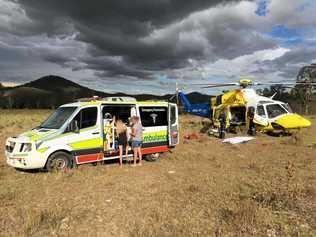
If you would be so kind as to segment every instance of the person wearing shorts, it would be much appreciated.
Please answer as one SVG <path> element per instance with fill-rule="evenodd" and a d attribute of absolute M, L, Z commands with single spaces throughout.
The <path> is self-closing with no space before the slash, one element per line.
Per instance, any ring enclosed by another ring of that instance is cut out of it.
<path fill-rule="evenodd" d="M 132 131 L 131 135 L 132 139 L 131 138 L 132 147 L 134 154 L 134 166 L 136 166 L 137 160 L 138 158 L 139 162 L 139 165 L 142 165 L 142 153 L 141 149 L 143 140 L 143 128 L 141 124 L 140 119 L 138 116 L 133 116 L 132 119 Z"/>
<path fill-rule="evenodd" d="M 125 155 L 127 159 L 128 157 L 128 141 L 127 128 L 123 122 L 121 121 L 123 120 L 119 120 L 116 122 L 117 138 L 118 138 L 119 154 L 120 166 L 122 166 L 123 162 L 123 152 L 125 148 Z"/>

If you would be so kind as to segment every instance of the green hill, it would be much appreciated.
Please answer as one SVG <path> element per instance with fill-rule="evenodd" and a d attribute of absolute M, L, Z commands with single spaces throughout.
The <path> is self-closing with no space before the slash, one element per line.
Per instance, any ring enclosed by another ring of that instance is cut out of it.
<path fill-rule="evenodd" d="M 122 93 L 108 93 L 94 90 L 58 76 L 50 75 L 51 76 L 46 76 L 19 86 L 13 87 L 4 87 L 0 89 L 0 108 L 55 108 L 63 104 L 75 101 L 76 99 L 97 96 L 101 97 L 124 96 L 130 96 L 134 97 L 138 100 L 168 100 L 173 95 L 169 94 L 161 96 L 149 94 L 144 94 L 130 95 Z M 189 99 L 194 103 L 200 103 L 209 100 L 210 96 L 195 92 L 189 94 Z"/>

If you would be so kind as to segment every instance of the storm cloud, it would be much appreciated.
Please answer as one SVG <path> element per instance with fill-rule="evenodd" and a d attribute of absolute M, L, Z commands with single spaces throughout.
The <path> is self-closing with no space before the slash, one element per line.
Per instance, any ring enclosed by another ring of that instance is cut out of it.
<path fill-rule="evenodd" d="M 150 40 L 151 35 L 175 22 L 188 21 L 184 20 L 193 13 L 219 4 L 224 5 L 237 1 L 207 0 L 190 1 L 170 0 L 150 1 L 146 0 L 136 1 L 122 0 L 116 1 L 106 1 L 98 0 L 90 1 L 80 0 L 60 1 L 62 0 L 53 1 L 49 0 L 39 1 L 20 0 L 21 7 L 25 10 L 26 16 L 33 21 L 34 29 L 27 33 L 46 33 L 51 36 L 56 35 L 60 35 L 78 32 L 76 40 L 85 42 L 89 45 L 87 53 L 92 56 L 99 57 L 98 61 L 102 61 L 103 56 L 121 56 L 122 74 L 128 66 L 128 68 L 133 67 L 135 71 L 140 67 L 149 70 L 158 70 L 170 67 L 172 68 L 183 67 L 187 58 L 192 57 L 202 57 L 210 44 L 200 45 L 198 32 L 193 29 L 181 29 L 177 32 L 171 32 L 161 36 L 159 41 Z M 228 32 L 221 35 L 217 32 L 217 37 L 213 39 L 215 44 L 225 38 L 234 41 L 241 40 Z M 106 70 L 110 70 L 109 66 L 113 66 L 112 61 L 105 60 L 100 64 L 104 65 Z M 201 36 L 201 41 L 206 40 L 211 37 L 206 33 Z M 87 67 L 95 68 L 95 64 L 88 64 Z M 117 71 L 116 65 L 112 73 Z M 213 35 L 212 31 L 207 33 Z M 195 37 L 196 42 L 192 42 Z M 105 65 L 109 62 L 108 66 Z"/>
<path fill-rule="evenodd" d="M 316 48 L 312 48 L 298 47 L 300 48 L 295 48 L 283 54 L 283 55 L 272 60 L 265 60 L 257 63 L 260 70 L 258 73 L 264 74 L 268 73 L 279 72 L 279 76 L 290 79 L 294 79 L 294 77 L 302 67 L 310 64 L 315 63 L 316 57 Z"/>
<path fill-rule="evenodd" d="M 292 0 L 285 7 L 281 0 L 268 1 L 258 0 L 254 1 L 220 0 L 137 0 L 133 1 L 127 0 L 66 0 L 0 0 L 0 69 L 3 73 L 4 81 L 10 76 L 15 79 L 22 75 L 21 81 L 31 80 L 36 78 L 24 78 L 39 75 L 36 70 L 43 74 L 59 74 L 78 81 L 84 78 L 84 83 L 88 84 L 90 77 L 92 85 L 98 85 L 97 81 L 108 83 L 118 80 L 130 85 L 135 82 L 150 80 L 152 85 L 166 85 L 171 77 L 190 82 L 202 77 L 207 80 L 213 80 L 215 75 L 223 77 L 228 73 L 218 73 L 231 65 L 245 70 L 231 69 L 236 75 L 228 75 L 231 79 L 248 73 L 255 77 L 264 71 L 269 72 L 278 71 L 279 76 L 293 76 L 295 72 L 279 62 L 283 58 L 278 59 L 273 57 L 268 60 L 260 58 L 261 52 L 267 52 L 278 57 L 284 56 L 284 60 L 293 60 L 286 56 L 288 48 L 297 54 L 306 53 L 295 49 L 303 46 L 289 46 L 284 44 L 284 39 L 270 34 L 274 26 L 279 25 L 286 27 L 312 27 L 316 20 L 305 13 L 311 13 L 314 5 L 306 0 L 302 3 Z M 303 38 L 314 40 L 315 30 L 305 30 Z M 7 68 L 13 69 L 15 60 L 23 65 L 18 71 L 11 72 Z M 301 63 L 310 63 L 315 57 L 310 53 L 312 60 L 301 60 Z M 197 67 L 192 64 L 192 61 L 199 65 L 200 71 L 194 72 Z M 258 11 L 263 1 L 266 8 Z M 253 58 L 249 62 L 243 58 Z M 279 51 L 286 54 L 280 56 Z M 295 21 L 293 15 L 298 16 Z M 141 90 L 140 85 L 136 90 Z"/>

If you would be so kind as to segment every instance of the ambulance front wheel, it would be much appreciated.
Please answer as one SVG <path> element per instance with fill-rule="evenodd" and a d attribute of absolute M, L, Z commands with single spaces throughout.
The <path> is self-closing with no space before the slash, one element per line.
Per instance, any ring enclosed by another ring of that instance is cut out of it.
<path fill-rule="evenodd" d="M 56 152 L 49 157 L 47 162 L 46 165 L 46 170 L 49 171 L 58 171 L 67 169 L 71 168 L 71 164 L 72 156 L 69 154 L 65 152 Z"/>
<path fill-rule="evenodd" d="M 158 160 L 160 156 L 160 153 L 152 153 L 154 154 L 150 154 L 146 155 L 145 160 L 148 161 L 152 162 Z"/>

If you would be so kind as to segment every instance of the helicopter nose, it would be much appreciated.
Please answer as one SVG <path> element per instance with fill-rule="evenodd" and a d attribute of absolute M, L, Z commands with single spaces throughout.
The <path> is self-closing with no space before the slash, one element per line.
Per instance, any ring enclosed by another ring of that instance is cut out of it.
<path fill-rule="evenodd" d="M 276 123 L 282 126 L 283 128 L 288 129 L 304 128 L 309 127 L 311 126 L 311 122 L 308 120 L 297 114 L 288 114 L 277 120 L 276 119 Z"/>

